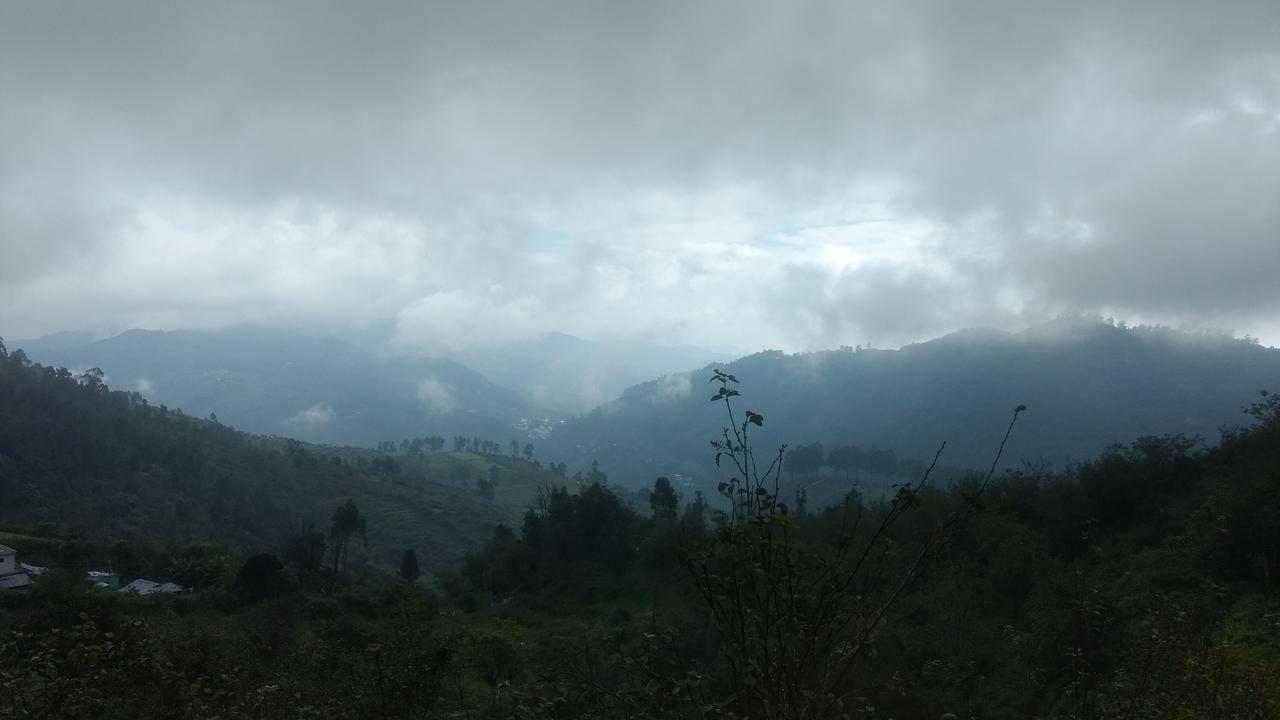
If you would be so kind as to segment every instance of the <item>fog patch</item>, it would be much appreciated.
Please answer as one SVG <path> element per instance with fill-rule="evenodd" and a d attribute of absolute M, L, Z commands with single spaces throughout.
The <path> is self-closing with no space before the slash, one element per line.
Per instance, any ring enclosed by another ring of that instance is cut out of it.
<path fill-rule="evenodd" d="M 289 418 L 287 422 L 292 425 L 310 428 L 320 427 L 329 424 L 336 417 L 336 413 L 328 404 L 318 403 L 308 408 L 300 411 Z"/>
<path fill-rule="evenodd" d="M 417 396 L 423 407 L 433 414 L 440 415 L 450 412 L 457 406 L 451 390 L 448 385 L 439 380 L 436 376 L 432 375 L 417 384 Z"/>
<path fill-rule="evenodd" d="M 133 390 L 148 397 L 154 393 L 154 383 L 150 380 L 144 377 L 140 377 L 135 379 L 131 386 Z"/>
<path fill-rule="evenodd" d="M 663 377 L 657 381 L 653 397 L 655 401 L 675 402 L 689 397 L 693 389 L 692 373 L 678 373 Z"/>

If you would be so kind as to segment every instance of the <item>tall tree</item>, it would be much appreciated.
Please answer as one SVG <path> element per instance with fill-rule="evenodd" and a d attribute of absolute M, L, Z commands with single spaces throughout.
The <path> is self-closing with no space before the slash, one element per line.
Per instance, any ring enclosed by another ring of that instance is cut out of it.
<path fill-rule="evenodd" d="M 323 532 L 317 529 L 314 523 L 306 523 L 295 533 L 288 538 L 286 561 L 294 565 L 299 571 L 314 571 L 320 569 L 327 546 Z"/>
<path fill-rule="evenodd" d="M 420 570 L 414 549 L 408 549 L 404 551 L 400 564 L 399 573 L 401 577 L 411 584 L 415 582 L 420 576 Z"/>
<path fill-rule="evenodd" d="M 654 483 L 654 487 L 649 496 L 649 503 L 654 518 L 676 517 L 678 505 L 678 497 L 667 477 L 658 477 Z"/>
<path fill-rule="evenodd" d="M 349 499 L 335 510 L 331 532 L 334 543 L 333 548 L 334 552 L 333 571 L 336 577 L 339 567 L 340 559 L 343 571 L 347 568 L 348 553 L 350 542 L 353 536 L 357 534 L 364 538 L 366 530 L 366 519 L 360 512 L 354 500 Z"/>

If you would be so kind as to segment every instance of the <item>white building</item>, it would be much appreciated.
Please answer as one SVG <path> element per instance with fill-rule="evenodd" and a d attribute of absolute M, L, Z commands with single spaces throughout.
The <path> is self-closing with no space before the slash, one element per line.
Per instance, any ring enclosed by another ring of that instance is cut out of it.
<path fill-rule="evenodd" d="M 0 589 L 26 589 L 30 584 L 30 577 L 17 562 L 16 550 L 0 544 Z"/>

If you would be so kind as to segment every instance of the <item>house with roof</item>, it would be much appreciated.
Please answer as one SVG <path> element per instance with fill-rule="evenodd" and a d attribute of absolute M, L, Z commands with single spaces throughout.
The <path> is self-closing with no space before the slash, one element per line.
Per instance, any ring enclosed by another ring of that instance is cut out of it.
<path fill-rule="evenodd" d="M 135 594 L 139 596 L 146 596 L 154 594 L 163 594 L 188 592 L 189 589 L 171 582 L 158 583 L 140 578 L 119 589 L 119 592 Z"/>
<path fill-rule="evenodd" d="M 17 560 L 17 550 L 4 545 L 0 545 L 0 589 L 11 589 L 20 590 L 29 587 L 31 583 L 29 574 L 23 570 Z"/>

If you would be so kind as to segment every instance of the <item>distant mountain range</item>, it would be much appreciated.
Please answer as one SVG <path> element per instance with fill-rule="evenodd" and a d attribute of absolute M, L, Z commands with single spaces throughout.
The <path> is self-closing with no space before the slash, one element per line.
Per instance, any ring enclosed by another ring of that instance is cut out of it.
<path fill-rule="evenodd" d="M 22 348 L 35 362 L 82 371 L 94 366 L 103 370 L 112 389 L 137 391 L 150 400 L 202 418 L 215 413 L 221 422 L 252 432 L 285 436 L 316 442 L 372 446 L 379 441 L 434 434 L 480 436 L 505 443 L 522 419 L 543 416 L 517 393 L 490 382 L 478 373 L 452 360 L 429 358 L 384 358 L 333 337 L 316 337 L 279 328 L 241 327 L 218 333 L 211 332 L 131 330 L 106 339 L 77 344 L 73 333 L 10 343 L 11 348 Z"/>
<path fill-rule="evenodd" d="M 766 425 L 757 435 L 758 447 L 769 450 L 784 442 L 886 448 L 906 457 L 928 460 L 943 440 L 948 443 L 942 462 L 953 467 L 978 468 L 990 463 L 1015 405 L 1028 405 L 1005 454 L 1005 466 L 1046 462 L 1058 467 L 1093 456 L 1109 444 L 1127 442 L 1145 434 L 1183 433 L 1216 443 L 1221 426 L 1243 422 L 1242 407 L 1256 400 L 1260 390 L 1280 390 L 1280 350 L 1225 336 L 1190 334 L 1162 328 L 1127 328 L 1087 320 L 1063 320 L 1016 334 L 993 330 L 970 330 L 896 350 L 844 350 L 789 355 L 778 352 L 763 352 L 720 366 L 741 380 L 737 409 L 762 412 Z M 579 468 L 597 459 L 613 480 L 638 485 L 661 475 L 684 474 L 712 487 L 718 477 L 708 443 L 726 423 L 724 408 L 708 401 L 715 388 L 707 382 L 712 365 L 698 371 L 671 375 L 629 388 L 621 397 L 559 427 L 549 442 L 543 442 L 544 456 L 558 457 Z"/>
<path fill-rule="evenodd" d="M 547 333 L 535 339 L 505 344 L 497 347 L 457 353 L 447 356 L 481 373 L 491 380 L 519 392 L 532 405 L 565 414 L 582 413 L 617 398 L 628 387 L 661 376 L 703 366 L 709 362 L 730 360 L 733 356 L 698 347 L 679 345 L 669 346 L 637 341 L 592 341 L 560 333 Z"/>
<path fill-rule="evenodd" d="M 1029 405 L 1006 453 L 1007 464 L 1048 462 L 1059 467 L 1094 455 L 1110 443 L 1126 442 L 1144 434 L 1186 433 L 1214 443 L 1220 426 L 1241 421 L 1240 409 L 1265 389 L 1280 390 L 1280 351 L 1226 336 L 1191 334 L 1160 328 L 1128 328 L 1073 318 L 1014 334 L 988 329 L 970 330 L 895 350 L 848 349 L 800 354 L 765 352 L 720 364 L 699 349 L 596 343 L 560 334 L 447 359 L 390 357 L 334 337 L 317 337 L 278 328 L 238 328 L 219 333 L 130 331 L 100 341 L 74 332 L 8 345 L 23 348 L 37 362 L 80 370 L 100 366 L 112 388 L 138 391 L 152 401 L 251 431 L 325 443 L 363 445 L 426 435 L 463 435 L 499 441 L 532 438 L 539 458 L 584 470 L 596 459 L 613 481 L 636 486 L 661 475 L 681 474 L 714 485 L 716 472 L 707 443 L 725 423 L 723 409 L 707 401 L 713 389 L 706 381 L 712 367 L 722 367 L 742 379 L 739 407 L 763 413 L 767 421 L 758 439 L 762 447 L 813 442 L 890 449 L 903 458 L 929 459 L 942 441 L 949 443 L 942 462 L 951 467 L 980 467 L 990 461 L 1014 405 Z M 631 382 L 612 399 L 579 416 L 563 417 L 595 397 L 605 397 Z M 669 368 L 665 376 L 633 384 L 655 366 Z"/>
<path fill-rule="evenodd" d="M 162 403 L 203 418 L 215 412 L 221 421 L 252 432 L 293 437 L 313 442 L 362 445 L 430 434 L 477 436 L 506 443 L 510 438 L 542 438 L 552 418 L 584 411 L 617 397 L 625 388 L 663 374 L 701 366 L 722 356 L 699 348 L 634 342 L 597 342 L 559 333 L 474 351 L 442 353 L 440 357 L 412 357 L 385 353 L 385 337 L 362 337 L 355 343 L 338 337 L 320 337 L 278 327 L 240 327 L 221 332 L 131 330 L 101 339 L 85 331 L 64 332 L 29 340 L 9 341 L 10 348 L 22 349 L 36 362 L 81 371 L 98 366 L 113 389 L 138 391 L 154 403 Z"/>

